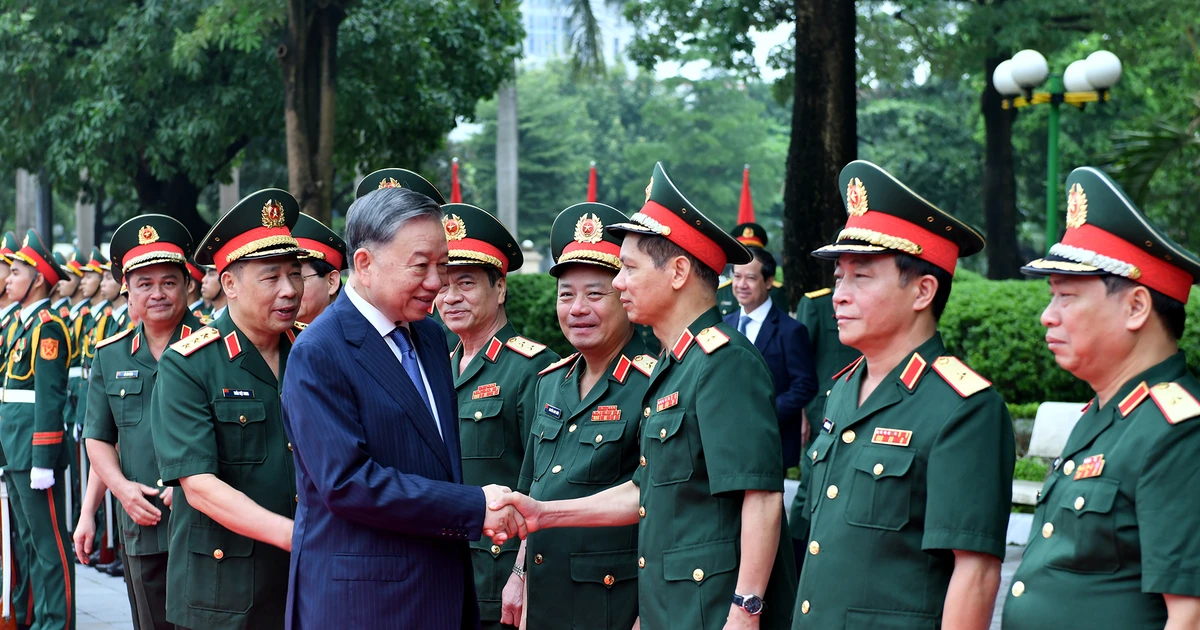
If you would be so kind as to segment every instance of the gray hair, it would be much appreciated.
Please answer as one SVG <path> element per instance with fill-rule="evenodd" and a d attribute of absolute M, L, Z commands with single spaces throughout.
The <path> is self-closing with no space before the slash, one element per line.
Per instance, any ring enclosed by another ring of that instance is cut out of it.
<path fill-rule="evenodd" d="M 356 200 L 349 209 L 346 216 L 345 235 L 349 267 L 354 268 L 354 252 L 361 248 L 369 248 L 375 245 L 386 245 L 394 239 L 398 230 L 411 220 L 426 217 L 441 221 L 443 217 L 442 211 L 435 201 L 420 193 L 405 188 L 387 188 L 373 191 Z"/>

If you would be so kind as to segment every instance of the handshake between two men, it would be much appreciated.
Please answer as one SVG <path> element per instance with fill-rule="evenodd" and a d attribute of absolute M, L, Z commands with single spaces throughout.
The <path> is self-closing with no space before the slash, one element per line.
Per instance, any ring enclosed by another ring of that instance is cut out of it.
<path fill-rule="evenodd" d="M 537 502 L 525 495 L 500 485 L 493 484 L 482 487 L 487 505 L 483 529 L 483 535 L 492 539 L 495 544 L 502 544 L 514 538 L 525 539 L 529 534 L 538 530 L 535 511 Z"/>

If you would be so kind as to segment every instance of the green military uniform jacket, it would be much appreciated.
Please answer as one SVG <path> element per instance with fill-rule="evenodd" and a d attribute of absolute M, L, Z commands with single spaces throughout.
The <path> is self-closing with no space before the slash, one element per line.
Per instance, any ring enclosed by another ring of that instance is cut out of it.
<path fill-rule="evenodd" d="M 156 380 L 158 365 L 140 325 L 136 330 L 125 330 L 98 343 L 90 371 L 86 419 L 82 437 L 120 445 L 123 455 L 120 459 L 122 474 L 129 480 L 152 487 L 163 487 L 155 457 L 151 421 L 152 410 L 151 402 Z M 158 525 L 142 526 L 135 523 L 123 510 L 117 510 L 127 555 L 141 556 L 168 552 L 169 539 L 168 521 L 164 519 Z M 192 315 L 186 314 L 173 334 L 172 342 L 187 337 L 202 326 Z M 158 497 L 146 498 L 165 515 L 171 514 Z"/>
<path fill-rule="evenodd" d="M 160 473 L 165 485 L 178 485 L 181 478 L 199 474 L 213 474 L 266 509 L 292 519 L 297 498 L 294 461 L 282 421 L 280 390 L 293 330 L 280 337 L 279 380 L 227 312 L 221 318 L 171 346 L 160 358 L 151 424 Z M 257 630 L 283 627 L 290 554 L 273 546 L 233 533 L 189 505 L 181 488 L 176 490 L 171 514 L 168 577 L 167 621 L 193 629 Z"/>
<path fill-rule="evenodd" d="M 720 312 L 714 308 L 700 315 L 659 360 L 650 378 L 642 409 L 641 464 L 633 479 L 640 489 L 639 558 L 639 608 L 642 629 L 651 630 L 720 630 L 728 618 L 740 568 L 743 491 L 782 492 L 784 475 L 771 376 L 759 352 L 746 338 L 722 322 Z M 781 518 L 779 546 L 766 592 L 757 594 L 765 601 L 761 629 L 789 628 L 796 582 L 791 542 Z"/>
<path fill-rule="evenodd" d="M 15 314 L 14 327 L 6 359 L 3 400 L 0 404 L 0 440 L 7 463 L 6 470 L 27 471 L 33 468 L 62 469 L 68 465 L 68 452 L 64 447 L 63 407 L 66 403 L 69 350 L 67 325 L 49 309 L 49 301 L 45 300 L 22 321 L 18 310 Z"/>
<path fill-rule="evenodd" d="M 732 280 L 727 280 L 718 287 L 717 295 L 718 307 L 722 316 L 738 310 L 741 306 L 737 301 L 732 288 Z M 790 305 L 783 284 L 776 280 L 768 294 L 773 303 L 778 306 L 786 312 L 790 312 Z"/>
<path fill-rule="evenodd" d="M 98 341 L 97 332 L 100 322 L 107 316 L 111 317 L 112 307 L 106 299 L 93 307 L 88 307 L 88 312 L 80 311 L 81 317 L 76 320 L 76 337 L 79 350 L 79 359 L 81 371 L 81 378 L 77 384 L 78 400 L 76 416 L 71 422 L 82 426 L 85 422 L 90 368 L 95 355 L 95 347 Z"/>
<path fill-rule="evenodd" d="M 97 322 L 93 334 L 93 340 L 97 346 L 103 341 L 123 331 L 133 328 L 130 324 L 128 303 L 118 307 L 106 307 Z M 198 325 L 199 321 L 198 316 L 189 317 Z"/>
<path fill-rule="evenodd" d="M 639 431 L 643 399 L 656 360 L 650 356 L 640 335 L 635 334 L 607 368 L 607 377 L 599 380 L 581 401 L 580 382 L 587 364 L 578 352 L 544 370 L 537 386 L 536 409 L 518 489 L 541 501 L 581 498 L 629 481 L 639 466 Z M 526 541 L 527 623 L 529 630 L 569 627 L 578 629 L 629 630 L 638 616 L 637 565 L 637 526 L 551 529 L 532 533 Z"/>
<path fill-rule="evenodd" d="M 953 549 L 1004 557 L 1015 449 L 1011 420 L 1003 401 L 986 380 L 949 355 L 937 333 L 893 369 L 861 405 L 857 403 L 867 366 L 859 359 L 839 377 L 828 400 L 820 434 L 804 454 L 813 462 L 809 493 L 811 533 L 797 595 L 794 628 L 899 629 L 940 627 L 945 596 L 954 565 Z"/>
<path fill-rule="evenodd" d="M 457 374 L 463 351 L 460 345 L 450 356 L 458 400 L 463 477 L 465 484 L 478 486 L 497 484 L 516 489 L 525 452 L 525 443 L 535 414 L 537 373 L 560 357 L 542 345 L 518 336 L 511 322 L 500 329 L 483 350 L 473 357 L 462 374 Z M 503 589 L 511 573 L 519 543 L 515 538 L 502 547 L 494 546 L 489 538 L 470 542 L 481 617 L 484 621 L 499 621 Z"/>
<path fill-rule="evenodd" d="M 1185 354 L 1178 353 L 1127 382 L 1103 408 L 1093 399 L 1074 429 L 1040 493 L 1028 545 L 1005 602 L 1002 627 L 1017 629 L 1078 627 L 1136 629 L 1162 628 L 1168 619 L 1163 594 L 1200 597 L 1200 496 L 1191 480 L 1200 448 L 1200 382 L 1187 372 Z"/>

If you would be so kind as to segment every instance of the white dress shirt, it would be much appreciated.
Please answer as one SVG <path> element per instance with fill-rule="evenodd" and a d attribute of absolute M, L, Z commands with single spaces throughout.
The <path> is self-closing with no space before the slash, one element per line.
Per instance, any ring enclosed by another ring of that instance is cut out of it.
<path fill-rule="evenodd" d="M 765 302 L 758 307 L 753 311 L 747 314 L 743 307 L 739 309 L 739 315 L 738 320 L 739 326 L 743 316 L 750 316 L 750 321 L 746 324 L 745 335 L 751 343 L 755 342 L 761 326 L 770 310 L 772 306 L 772 302 L 769 296 Z"/>
<path fill-rule="evenodd" d="M 344 288 L 350 301 L 382 338 L 394 355 L 398 362 L 402 362 L 401 352 L 390 336 L 392 331 L 400 325 L 409 330 L 411 339 L 411 329 L 407 322 L 396 323 L 391 320 L 373 305 L 357 294 L 350 283 L 345 283 Z M 444 439 L 436 405 L 436 400 L 431 389 L 427 375 L 414 343 L 413 351 L 416 356 L 422 380 L 431 408 L 439 434 Z"/>
<path fill-rule="evenodd" d="M 44 298 L 22 309 L 20 313 L 20 322 L 23 324 L 29 320 L 35 310 L 39 308 L 42 304 L 49 301 L 49 298 Z"/>

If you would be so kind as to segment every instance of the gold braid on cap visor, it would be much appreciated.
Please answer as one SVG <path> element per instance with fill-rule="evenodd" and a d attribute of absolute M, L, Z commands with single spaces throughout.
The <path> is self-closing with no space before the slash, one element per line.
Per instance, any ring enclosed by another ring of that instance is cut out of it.
<path fill-rule="evenodd" d="M 451 259 L 449 263 L 463 263 L 464 261 L 468 263 L 481 263 L 493 266 L 499 269 L 503 269 L 504 265 L 499 258 L 483 253 L 466 249 L 451 249 L 449 255 Z"/>
<path fill-rule="evenodd" d="M 631 216 L 630 220 L 652 230 L 662 236 L 669 236 L 671 233 L 671 228 L 661 223 L 655 219 L 639 212 Z"/>
<path fill-rule="evenodd" d="M 923 250 L 921 246 L 909 240 L 862 228 L 845 228 L 840 233 L 838 238 L 839 242 L 844 239 L 862 241 L 878 246 L 893 250 L 899 251 L 916 256 L 920 256 Z"/>
<path fill-rule="evenodd" d="M 247 255 L 270 248 L 280 246 L 289 246 L 297 249 L 301 249 L 295 239 L 289 235 L 277 235 L 256 240 L 249 243 L 238 248 L 226 255 L 226 264 L 231 263 Z"/>
<path fill-rule="evenodd" d="M 611 254 L 589 250 L 576 250 L 561 256 L 558 261 L 558 264 L 574 261 L 589 261 L 601 263 L 611 267 L 619 271 L 623 267 L 618 257 Z"/>
<path fill-rule="evenodd" d="M 186 264 L 186 258 L 181 254 L 169 252 L 155 251 L 140 255 L 130 259 L 122 265 L 122 272 L 125 273 L 135 268 L 145 266 L 152 264 L 172 262 L 175 263 Z"/>
<path fill-rule="evenodd" d="M 1141 271 L 1134 265 L 1088 250 L 1059 243 L 1051 247 L 1049 253 L 1085 265 L 1089 265 L 1111 274 L 1120 276 L 1135 280 L 1141 278 Z"/>

